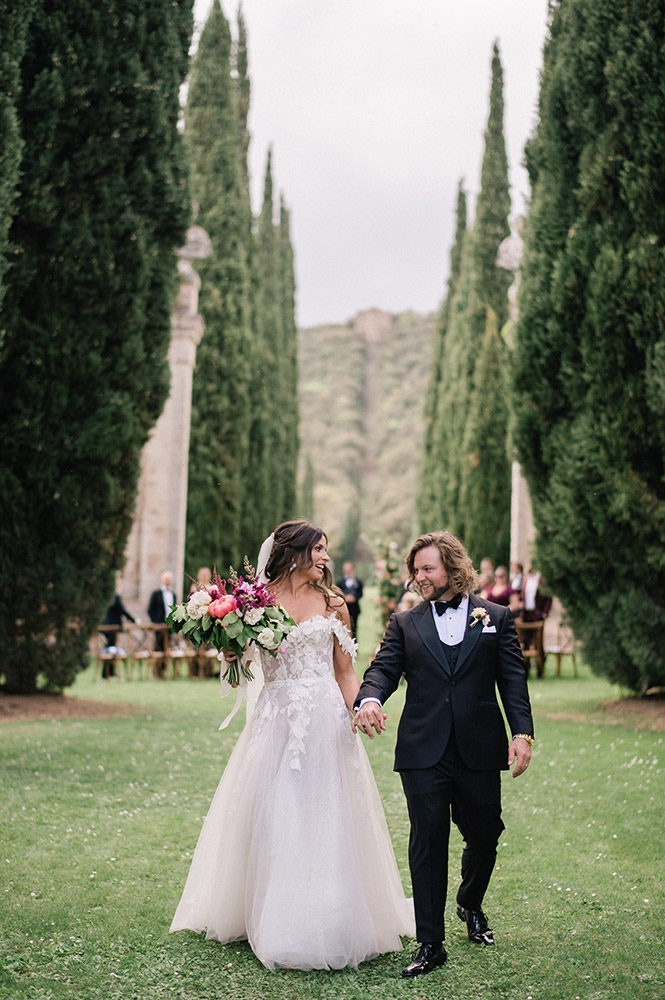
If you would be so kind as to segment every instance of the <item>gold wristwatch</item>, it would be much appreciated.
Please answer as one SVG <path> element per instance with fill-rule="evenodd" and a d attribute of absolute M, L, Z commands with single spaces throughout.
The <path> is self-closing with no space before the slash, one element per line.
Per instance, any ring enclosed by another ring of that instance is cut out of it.
<path fill-rule="evenodd" d="M 533 735 L 523 733 L 513 734 L 513 740 L 519 738 L 526 740 L 530 747 L 532 747 L 535 741 Z"/>

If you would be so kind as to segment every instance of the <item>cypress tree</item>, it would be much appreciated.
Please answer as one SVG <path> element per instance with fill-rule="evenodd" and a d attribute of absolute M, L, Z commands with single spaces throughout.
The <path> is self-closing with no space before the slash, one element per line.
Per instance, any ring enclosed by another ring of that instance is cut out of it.
<path fill-rule="evenodd" d="M 532 187 L 531 209 L 527 218 L 514 369 L 516 440 L 533 502 L 539 564 L 554 592 L 561 598 L 592 669 L 636 690 L 665 682 L 664 627 L 665 557 L 665 180 L 662 168 L 665 98 L 655 83 L 665 74 L 665 8 L 649 0 L 609 1 L 601 6 L 586 0 L 570 0 L 553 5 L 539 100 L 539 124 L 526 152 Z"/>
<path fill-rule="evenodd" d="M 223 574 L 230 565 L 241 566 L 245 468 L 250 432 L 250 386 L 252 343 L 250 301 L 251 290 L 248 251 L 250 208 L 243 161 L 237 83 L 232 73 L 232 45 L 230 28 L 219 3 L 215 2 L 202 32 L 192 71 L 185 116 L 185 136 L 190 163 L 192 197 L 199 207 L 198 221 L 209 233 L 214 253 L 198 267 L 201 278 L 200 309 L 207 325 L 199 350 L 193 379 L 186 550 L 186 568 L 191 576 L 199 565 L 217 565 Z"/>
<path fill-rule="evenodd" d="M 142 447 L 163 406 L 168 389 L 167 353 L 176 271 L 174 249 L 184 242 L 189 210 L 178 130 L 179 89 L 186 72 L 192 23 L 192 0 L 110 0 L 102 5 L 66 0 L 49 0 L 36 6 L 28 35 L 16 105 L 24 143 L 20 199 L 8 238 L 13 246 L 12 268 L 0 319 L 5 335 L 0 362 L 2 441 L 0 445 L 0 663 L 7 689 L 32 692 L 41 678 L 50 689 L 62 690 L 87 662 L 87 643 L 113 593 L 115 573 L 121 566 L 132 519 Z"/>
<path fill-rule="evenodd" d="M 496 264 L 498 249 L 503 240 L 510 234 L 509 217 L 511 208 L 508 178 L 508 165 L 503 128 L 504 109 L 503 86 L 503 71 L 497 42 L 494 42 L 491 66 L 490 108 L 484 140 L 484 151 L 481 174 L 481 186 L 477 201 L 474 229 L 474 263 L 477 285 L 481 301 L 486 308 L 494 311 L 500 330 L 508 317 L 508 290 L 513 279 L 510 273 Z M 485 330 L 485 316 L 480 331 L 474 331 L 481 341 Z"/>
<path fill-rule="evenodd" d="M 424 408 L 424 426 L 423 457 L 419 480 L 417 508 L 421 532 L 436 530 L 441 514 L 442 465 L 436 451 L 436 418 L 443 378 L 444 355 L 452 304 L 460 276 L 463 243 L 467 228 L 467 200 L 461 179 L 457 191 L 455 237 L 450 253 L 450 265 L 445 298 L 438 318 L 433 355 Z"/>
<path fill-rule="evenodd" d="M 16 110 L 16 103 L 20 81 L 20 65 L 25 49 L 27 33 L 34 6 L 34 0 L 8 0 L 0 6 L 0 32 L 1 46 L 0 69 L 0 135 L 2 139 L 0 146 L 0 306 L 4 295 L 5 275 L 8 264 L 9 242 L 8 238 L 11 221 L 15 211 L 19 170 L 23 145 Z M 0 329 L 0 351 L 3 337 Z"/>
<path fill-rule="evenodd" d="M 475 564 L 479 565 L 482 558 L 488 555 L 498 564 L 508 562 L 510 550 L 510 506 L 511 472 L 505 438 L 509 414 L 508 394 L 509 390 L 505 346 L 499 333 L 497 318 L 492 310 L 488 310 L 487 325 L 480 356 L 477 362 L 464 443 L 464 453 L 469 464 L 462 482 L 461 505 L 465 513 L 465 544 Z"/>
<path fill-rule="evenodd" d="M 299 448 L 298 345 L 298 334 L 295 315 L 295 286 L 294 257 L 290 231 L 290 216 L 282 197 L 280 203 L 279 245 L 280 279 L 282 302 L 282 325 L 283 337 L 281 362 L 284 370 L 284 406 L 283 423 L 285 431 L 285 449 L 283 457 L 284 491 L 283 517 L 295 516 L 296 510 L 297 473 Z"/>
<path fill-rule="evenodd" d="M 248 157 L 250 141 L 248 122 L 251 94 L 251 84 L 249 76 L 249 62 L 247 28 L 241 4 L 237 16 L 237 39 L 233 46 L 232 61 L 237 94 L 238 132 L 238 139 L 240 164 L 243 180 L 247 194 L 247 206 L 251 211 L 249 197 L 249 180 Z"/>
<path fill-rule="evenodd" d="M 249 303 L 249 334 L 248 345 L 251 349 L 249 392 L 249 418 L 248 437 L 241 488 L 242 494 L 240 525 L 240 549 L 254 562 L 264 537 L 270 529 L 270 514 L 267 508 L 270 488 L 267 469 L 268 403 L 258 307 L 258 272 L 251 206 L 248 154 L 251 139 L 248 127 L 248 118 L 251 95 L 247 30 L 243 12 L 240 6 L 237 18 L 237 38 L 233 51 L 233 68 L 237 94 L 238 132 L 239 157 L 244 190 L 243 207 L 243 230 L 246 244 L 250 286 Z"/>
<path fill-rule="evenodd" d="M 496 265 L 498 248 L 509 232 L 508 218 L 510 207 L 507 162 L 503 132 L 503 75 L 498 46 L 493 46 L 490 103 L 481 174 L 481 185 L 473 228 L 455 246 L 455 267 L 459 268 L 450 299 L 445 308 L 445 328 L 435 362 L 438 367 L 438 389 L 431 394 L 433 414 L 428 444 L 428 476 L 433 488 L 430 494 L 431 507 L 427 516 L 427 495 L 421 501 L 421 521 L 428 526 L 444 527 L 466 539 L 487 538 L 492 544 L 489 550 L 470 553 L 477 560 L 484 556 L 505 560 L 506 553 L 502 526 L 509 517 L 510 485 L 503 482 L 495 484 L 497 509 L 490 512 L 469 500 L 472 487 L 486 493 L 497 467 L 488 468 L 487 481 L 481 486 L 485 453 L 472 446 L 476 433 L 471 421 L 479 418 L 482 408 L 477 402 L 478 388 L 477 360 L 482 357 L 489 323 L 503 324 L 508 314 L 507 292 L 512 277 Z M 495 414 L 483 413 L 483 420 L 494 424 L 493 434 L 498 449 L 506 449 L 507 429 L 504 404 Z M 495 522 L 493 530 L 485 524 L 489 517 Z"/>
<path fill-rule="evenodd" d="M 285 465 L 288 454 L 289 433 L 288 428 L 289 401 L 287 395 L 284 319 L 279 227 L 275 224 L 272 169 L 272 155 L 270 150 L 267 157 L 262 208 L 258 221 L 256 251 L 258 282 L 258 327 L 261 346 L 265 390 L 266 436 L 266 467 L 269 487 L 265 500 L 265 528 L 267 532 L 292 512 L 287 513 L 287 494 L 290 472 Z"/>
<path fill-rule="evenodd" d="M 315 470 L 311 452 L 307 451 L 304 461 L 304 468 L 301 482 L 300 499 L 299 509 L 301 516 L 312 523 L 315 521 L 316 514 L 315 497 Z"/>

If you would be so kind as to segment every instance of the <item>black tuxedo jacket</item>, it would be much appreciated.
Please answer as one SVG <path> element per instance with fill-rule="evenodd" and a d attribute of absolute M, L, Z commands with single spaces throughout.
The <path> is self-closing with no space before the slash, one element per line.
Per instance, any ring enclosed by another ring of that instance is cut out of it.
<path fill-rule="evenodd" d="M 356 703 L 367 697 L 377 697 L 383 704 L 396 689 L 403 673 L 407 682 L 405 707 L 399 724 L 395 753 L 395 770 L 431 767 L 441 758 L 453 730 L 460 757 L 469 768 L 481 770 L 507 769 L 508 742 L 505 725 L 497 698 L 498 691 L 512 733 L 534 733 L 524 661 L 512 617 L 508 609 L 470 594 L 466 631 L 453 672 L 450 667 L 433 619 L 430 602 L 424 602 L 409 610 L 392 616 L 377 654 L 364 676 Z M 486 609 L 490 618 L 489 632 L 480 621 L 470 627 L 470 614 L 478 607 Z"/>
<path fill-rule="evenodd" d="M 170 611 L 170 607 L 166 607 L 163 593 L 161 589 L 157 589 L 151 593 L 148 608 L 148 615 L 152 623 L 164 623 L 167 616 Z"/>
<path fill-rule="evenodd" d="M 363 595 L 363 582 L 356 577 L 353 577 L 354 581 L 351 585 L 347 585 L 346 578 L 342 578 L 336 582 L 336 586 L 341 590 L 344 595 L 349 594 L 356 598 L 356 602 L 350 606 L 356 613 L 359 609 L 357 603 Z"/>

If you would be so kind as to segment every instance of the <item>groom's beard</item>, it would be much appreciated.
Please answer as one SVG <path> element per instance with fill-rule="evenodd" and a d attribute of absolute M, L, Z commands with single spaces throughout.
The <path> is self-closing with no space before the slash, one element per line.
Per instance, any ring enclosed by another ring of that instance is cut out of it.
<path fill-rule="evenodd" d="M 433 587 L 425 597 L 420 587 L 415 587 L 416 591 L 423 600 L 430 601 L 434 601 L 439 600 L 448 589 L 448 587 L 444 588 L 437 588 Z"/>

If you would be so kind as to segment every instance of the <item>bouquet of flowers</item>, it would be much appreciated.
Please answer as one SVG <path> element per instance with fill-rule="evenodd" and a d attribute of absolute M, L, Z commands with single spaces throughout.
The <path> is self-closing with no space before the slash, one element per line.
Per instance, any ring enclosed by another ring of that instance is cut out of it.
<path fill-rule="evenodd" d="M 243 654 L 251 642 L 275 656 L 285 638 L 296 624 L 275 601 L 274 596 L 265 584 L 257 582 L 254 569 L 244 557 L 244 576 L 240 576 L 231 567 L 228 581 L 221 579 L 215 570 L 210 584 L 204 586 L 198 585 L 187 601 L 173 608 L 166 619 L 166 624 L 175 632 L 181 632 L 191 640 L 198 649 L 203 644 L 209 644 L 218 650 L 220 661 L 224 659 L 223 650 L 237 654 L 238 659 L 229 663 L 223 677 L 233 686 L 240 684 L 240 671 L 247 680 L 253 679 L 249 661 Z"/>

